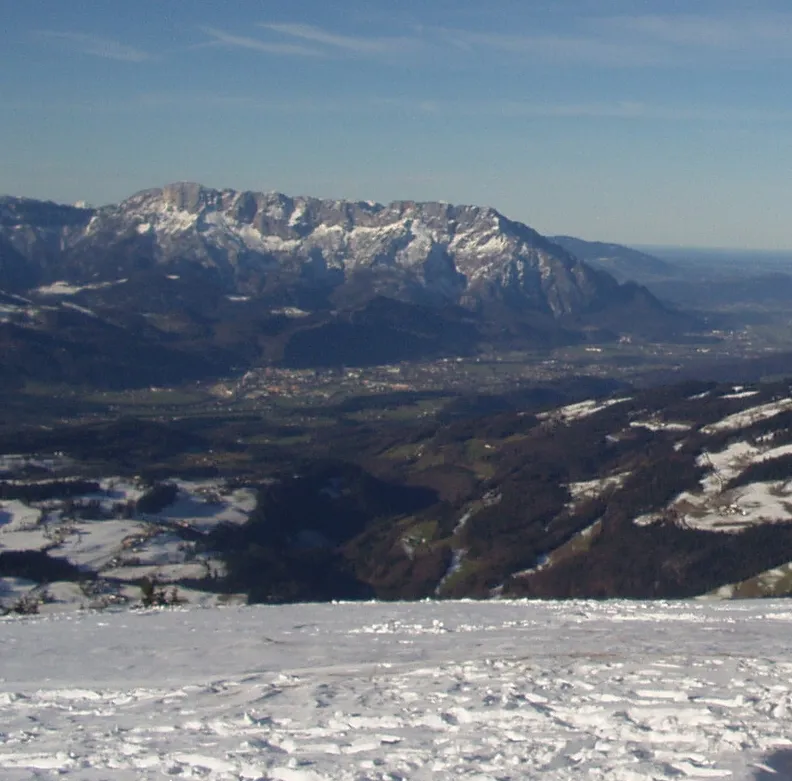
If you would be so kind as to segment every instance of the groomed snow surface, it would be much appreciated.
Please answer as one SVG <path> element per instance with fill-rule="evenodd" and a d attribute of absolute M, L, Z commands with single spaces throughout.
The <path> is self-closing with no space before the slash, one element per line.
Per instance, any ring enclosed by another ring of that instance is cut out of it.
<path fill-rule="evenodd" d="M 680 778 L 785 779 L 792 777 L 792 659 L 789 652 L 792 606 L 789 602 L 526 602 L 520 601 L 268 606 L 65 614 L 0 620 L 0 777 L 13 781 L 24 779 L 276 779 L 283 781 L 433 779 L 605 779 L 619 781 Z"/>

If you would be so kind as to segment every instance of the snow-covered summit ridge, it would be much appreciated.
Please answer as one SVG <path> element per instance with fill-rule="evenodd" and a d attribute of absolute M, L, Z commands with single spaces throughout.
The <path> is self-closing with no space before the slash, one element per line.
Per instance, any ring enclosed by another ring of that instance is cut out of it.
<path fill-rule="evenodd" d="M 520 223 L 512 222 L 492 208 L 431 202 L 397 201 L 387 204 L 288 196 L 277 192 L 264 193 L 209 189 L 195 183 L 179 183 L 138 193 L 117 206 L 101 211 L 96 220 L 121 220 L 141 234 L 151 234 L 164 255 L 178 242 L 203 243 L 202 249 L 222 248 L 231 253 L 231 264 L 243 254 L 273 255 L 283 264 L 321 260 L 326 270 L 356 271 L 366 269 L 411 272 L 442 298 L 454 300 L 467 289 L 486 284 L 550 294 L 546 303 L 556 315 L 574 309 L 575 300 L 585 297 L 579 284 L 588 272 L 572 256 Z M 559 285 L 568 289 L 566 295 L 555 289 Z"/>
<path fill-rule="evenodd" d="M 50 269 L 65 262 L 77 283 L 119 278 L 119 264 L 99 264 L 97 258 L 123 253 L 127 265 L 150 257 L 159 265 L 191 264 L 216 271 L 232 293 L 256 294 L 264 276 L 275 270 L 333 290 L 363 273 L 373 292 L 414 300 L 475 306 L 482 300 L 496 299 L 541 311 L 556 317 L 581 311 L 615 292 L 619 285 L 607 274 L 592 269 L 526 225 L 509 219 L 493 208 L 432 202 L 396 201 L 389 204 L 288 196 L 281 193 L 209 189 L 197 183 L 181 182 L 139 192 L 120 203 L 92 210 L 39 202 L 40 216 L 24 221 L 32 206 L 10 198 L 0 205 L 0 213 L 14 216 L 0 221 L 0 234 L 22 257 L 37 259 L 45 247 L 48 261 L 37 281 L 41 284 L 51 283 Z M 63 228 L 54 237 L 52 228 L 59 225 Z"/>

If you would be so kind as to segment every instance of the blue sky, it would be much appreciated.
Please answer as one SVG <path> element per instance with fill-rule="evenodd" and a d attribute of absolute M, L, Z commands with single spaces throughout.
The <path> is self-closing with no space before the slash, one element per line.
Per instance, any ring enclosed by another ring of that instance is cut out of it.
<path fill-rule="evenodd" d="M 177 180 L 193 180 L 214 186 L 366 200 L 437 200 L 491 205 L 545 233 L 627 243 L 792 249 L 792 8 L 788 2 L 590 0 L 455 2 L 448 0 L 235 0 L 231 3 L 205 0 L 3 0 L 0 33 L 0 192 L 63 201 L 115 202 L 139 190 Z"/>

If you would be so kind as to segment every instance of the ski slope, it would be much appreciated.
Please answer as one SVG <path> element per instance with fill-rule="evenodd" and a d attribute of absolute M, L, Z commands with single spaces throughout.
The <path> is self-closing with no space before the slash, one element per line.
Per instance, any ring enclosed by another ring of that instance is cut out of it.
<path fill-rule="evenodd" d="M 280 781 L 499 779 L 607 779 L 611 781 L 676 778 L 785 779 L 792 777 L 792 661 L 788 644 L 792 628 L 792 602 L 451 602 L 330 604 L 67 613 L 0 619 L 0 778 L 5 779 L 276 779 Z"/>

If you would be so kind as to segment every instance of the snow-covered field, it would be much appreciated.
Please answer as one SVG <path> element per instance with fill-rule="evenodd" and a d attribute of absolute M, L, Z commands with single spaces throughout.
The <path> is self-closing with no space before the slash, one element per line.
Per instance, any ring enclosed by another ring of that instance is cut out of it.
<path fill-rule="evenodd" d="M 387 779 L 603 779 L 623 781 L 675 778 L 788 779 L 792 753 L 792 602 L 498 602 L 429 603 L 314 605 L 64 614 L 0 620 L 0 777 L 11 781 L 34 778 L 119 779 L 201 778 L 297 781 Z"/>

